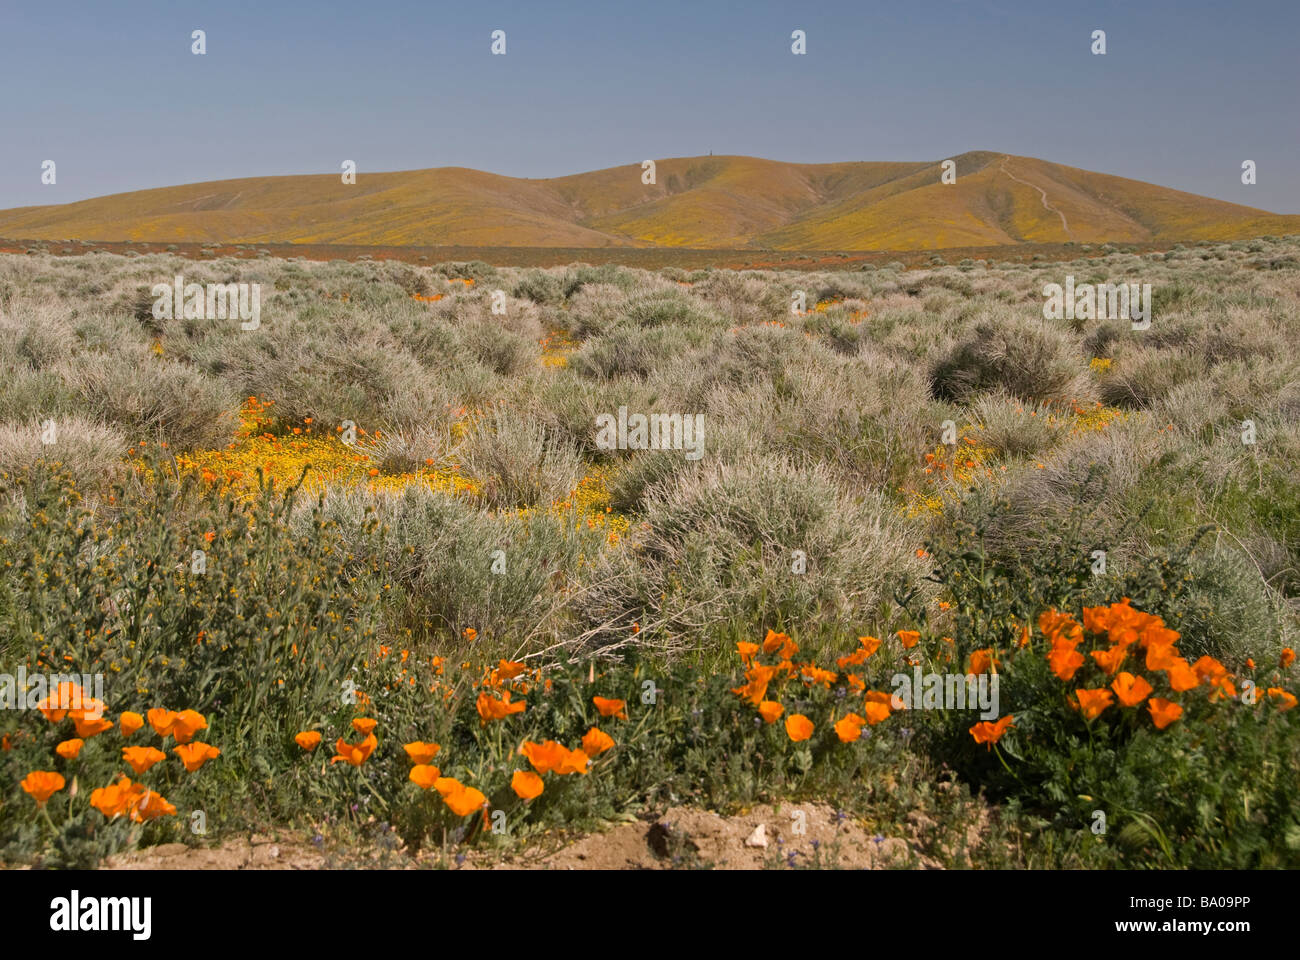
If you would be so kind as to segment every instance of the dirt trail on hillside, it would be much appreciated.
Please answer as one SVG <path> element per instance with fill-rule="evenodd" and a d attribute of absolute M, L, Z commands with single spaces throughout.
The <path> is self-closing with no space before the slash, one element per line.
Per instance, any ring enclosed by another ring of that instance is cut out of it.
<path fill-rule="evenodd" d="M 1057 214 L 1068 237 L 1073 241 L 1073 236 L 1064 213 L 1049 204 L 1046 191 L 1041 187 L 1019 178 L 1009 172 L 1005 167 L 1008 158 L 1004 156 L 998 169 L 1014 181 L 1030 187 L 1039 192 L 1044 209 Z"/>

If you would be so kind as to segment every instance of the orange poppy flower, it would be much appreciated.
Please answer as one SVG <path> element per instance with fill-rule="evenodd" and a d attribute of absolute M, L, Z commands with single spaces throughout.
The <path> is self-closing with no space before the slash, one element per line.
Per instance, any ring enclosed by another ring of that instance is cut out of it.
<path fill-rule="evenodd" d="M 122 758 L 129 764 L 138 775 L 146 771 L 152 766 L 166 758 L 163 752 L 153 747 L 138 747 L 122 747 Z"/>
<path fill-rule="evenodd" d="M 778 702 L 769 700 L 764 700 L 759 704 L 758 709 L 759 714 L 767 724 L 771 724 L 777 721 L 784 711 L 784 707 Z"/>
<path fill-rule="evenodd" d="M 1079 668 L 1084 665 L 1085 659 L 1082 654 L 1068 645 L 1055 646 L 1046 656 L 1053 673 L 1062 681 L 1070 681 Z"/>
<path fill-rule="evenodd" d="M 126 812 L 127 805 L 132 795 L 131 790 L 132 784 L 129 778 L 122 777 L 117 784 L 93 790 L 90 799 L 90 805 L 107 818 L 111 819 Z"/>
<path fill-rule="evenodd" d="M 1133 675 L 1127 672 L 1120 672 L 1111 685 L 1121 704 L 1127 707 L 1134 707 L 1141 703 L 1153 690 L 1152 685 L 1142 677 Z"/>
<path fill-rule="evenodd" d="M 497 672 L 502 679 L 508 680 L 513 679 L 523 673 L 527 668 L 526 664 L 522 662 L 515 662 L 501 659 L 497 668 Z"/>
<path fill-rule="evenodd" d="M 176 714 L 171 727 L 171 734 L 178 743 L 183 744 L 188 743 L 199 730 L 207 728 L 208 724 L 204 716 L 192 709 L 187 709 Z"/>
<path fill-rule="evenodd" d="M 1295 695 L 1282 688 L 1267 688 L 1267 694 L 1272 698 L 1281 701 L 1279 705 L 1279 711 L 1285 712 L 1293 708 L 1297 705 L 1297 699 Z"/>
<path fill-rule="evenodd" d="M 31 771 L 20 783 L 22 789 L 34 798 L 38 807 L 43 807 L 52 795 L 62 789 L 65 784 L 65 779 L 61 774 L 51 771 Z"/>
<path fill-rule="evenodd" d="M 492 696 L 486 692 L 480 693 L 476 702 L 476 708 L 481 720 L 481 724 L 485 726 L 490 720 L 499 720 L 510 715 L 524 712 L 527 704 L 523 701 L 511 702 L 511 696 L 509 691 L 504 691 L 500 699 Z"/>
<path fill-rule="evenodd" d="M 415 741 L 404 745 L 404 750 L 415 763 L 421 765 L 428 765 L 440 749 L 440 744 L 420 741 Z"/>
<path fill-rule="evenodd" d="M 810 738 L 814 730 L 814 726 L 808 718 L 801 714 L 792 714 L 785 720 L 785 729 L 790 739 L 795 742 L 804 741 Z"/>
<path fill-rule="evenodd" d="M 582 752 L 592 759 L 616 745 L 612 737 L 593 726 L 584 736 L 582 740 Z"/>
<path fill-rule="evenodd" d="M 861 737 L 862 727 L 866 719 L 851 712 L 833 726 L 837 736 L 841 742 L 852 742 L 857 740 Z"/>
<path fill-rule="evenodd" d="M 170 735 L 173 726 L 177 718 L 177 714 L 171 711 L 159 708 L 147 710 L 147 721 L 159 736 L 164 737 Z"/>
<path fill-rule="evenodd" d="M 114 724 L 104 717 L 77 716 L 74 720 L 75 729 L 78 737 L 86 739 L 96 736 L 113 728 Z"/>
<path fill-rule="evenodd" d="M 355 731 L 359 733 L 364 737 L 370 735 L 377 725 L 377 721 L 372 718 L 355 718 L 350 722 Z"/>
<path fill-rule="evenodd" d="M 992 671 L 994 674 L 999 661 L 994 657 L 992 648 L 986 648 L 971 652 L 969 673 L 977 675 Z"/>
<path fill-rule="evenodd" d="M 521 799 L 528 800 L 534 799 L 543 792 L 544 786 L 542 778 L 532 771 L 518 770 L 513 773 L 511 781 L 511 788 Z"/>
<path fill-rule="evenodd" d="M 321 741 L 322 737 L 320 733 L 316 731 L 303 731 L 295 735 L 295 741 L 299 747 L 308 752 L 312 751 L 318 746 Z"/>
<path fill-rule="evenodd" d="M 1152 697 L 1148 702 L 1148 708 L 1157 729 L 1163 730 L 1181 717 L 1183 710 L 1181 705 L 1162 698 Z"/>
<path fill-rule="evenodd" d="M 565 750 L 563 746 L 555 741 L 549 740 L 540 744 L 530 741 L 525 741 L 521 746 L 519 752 L 526 757 L 537 773 L 542 774 L 553 771 L 559 766 L 564 757 Z"/>
<path fill-rule="evenodd" d="M 891 709 L 889 705 L 876 701 L 867 700 L 864 704 L 863 711 L 864 719 L 869 725 L 873 726 L 889 718 L 891 714 Z"/>
<path fill-rule="evenodd" d="M 769 628 L 762 645 L 763 652 L 768 653 L 774 653 L 791 641 L 790 637 L 783 633 L 779 633 Z"/>
<path fill-rule="evenodd" d="M 71 706 L 83 704 L 84 693 L 80 685 L 72 682 L 62 682 L 43 700 L 37 704 L 37 708 L 46 718 L 50 723 L 59 723 L 65 718 Z"/>
<path fill-rule="evenodd" d="M 1111 690 L 1104 688 L 1099 689 L 1080 689 L 1076 691 L 1077 703 L 1079 708 L 1088 720 L 1096 719 L 1113 701 Z"/>
<path fill-rule="evenodd" d="M 819 684 L 828 689 L 838 678 L 836 673 L 819 668 L 810 663 L 802 666 L 800 672 L 810 686 Z"/>
<path fill-rule="evenodd" d="M 1199 658 L 1191 667 L 1202 680 L 1216 681 L 1229 675 L 1225 666 L 1215 658 L 1205 655 Z"/>
<path fill-rule="evenodd" d="M 124 737 L 128 737 L 132 735 L 144 725 L 145 720 L 139 713 L 128 711 L 122 713 L 119 718 L 118 725 L 120 734 Z"/>
<path fill-rule="evenodd" d="M 466 641 L 472 642 L 475 641 L 478 635 L 476 629 L 470 627 L 464 628 L 463 635 Z"/>
<path fill-rule="evenodd" d="M 487 802 L 486 797 L 477 789 L 464 786 L 454 779 L 450 778 L 440 778 L 435 783 L 435 788 L 439 791 L 448 807 L 457 815 L 462 817 L 481 809 Z"/>
<path fill-rule="evenodd" d="M 748 665 L 759 650 L 759 645 L 751 642 L 741 641 L 737 641 L 737 651 L 740 657 L 742 664 Z"/>
<path fill-rule="evenodd" d="M 422 763 L 418 763 L 413 766 L 408 775 L 409 780 L 421 788 L 427 790 L 434 786 L 441 776 L 441 772 L 437 766 Z"/>
<path fill-rule="evenodd" d="M 596 696 L 591 700 L 602 717 L 616 717 L 626 720 L 627 716 L 625 710 L 626 701 L 619 699 L 610 699 Z"/>
<path fill-rule="evenodd" d="M 131 819 L 136 822 L 145 822 L 163 816 L 175 815 L 177 811 L 175 806 L 168 802 L 157 792 L 145 789 L 142 796 L 138 797 L 130 806 L 129 814 Z"/>
<path fill-rule="evenodd" d="M 1284 669 L 1289 667 L 1295 662 L 1296 656 L 1295 652 L 1291 647 L 1286 647 L 1281 650 L 1279 664 Z"/>
<path fill-rule="evenodd" d="M 585 775 L 589 770 L 590 760 L 587 754 L 582 750 L 565 750 L 559 763 L 553 771 L 559 775 L 566 775 L 575 773 Z"/>
<path fill-rule="evenodd" d="M 868 658 L 876 653 L 881 644 L 881 640 L 872 636 L 864 636 L 859 638 L 860 648 Z"/>
<path fill-rule="evenodd" d="M 897 635 L 904 648 L 910 649 L 918 644 L 920 638 L 920 631 L 909 630 L 899 630 Z"/>
<path fill-rule="evenodd" d="M 1187 662 L 1186 660 L 1180 657 L 1174 657 L 1165 669 L 1167 678 L 1173 690 L 1179 692 L 1183 692 L 1197 687 L 1200 683 L 1200 678 Z"/>
<path fill-rule="evenodd" d="M 837 658 L 836 664 L 842 671 L 851 666 L 858 666 L 862 664 L 866 661 L 867 657 L 866 651 L 861 647 L 849 655 Z"/>
<path fill-rule="evenodd" d="M 1084 629 L 1092 633 L 1106 633 L 1109 626 L 1109 616 L 1110 612 L 1108 607 L 1101 606 L 1097 607 L 1082 607 L 1082 620 Z"/>
<path fill-rule="evenodd" d="M 346 762 L 353 766 L 359 766 L 366 761 L 377 745 L 377 739 L 372 732 L 359 743 L 354 745 L 346 742 L 342 737 L 336 741 L 336 756 L 330 759 L 331 765 L 338 762 Z"/>
<path fill-rule="evenodd" d="M 1113 676 L 1127 657 L 1127 648 L 1121 645 L 1104 650 L 1097 650 L 1091 651 L 1090 655 L 1107 676 Z M 1152 669 L 1148 660 L 1148 667 Z"/>
<path fill-rule="evenodd" d="M 1173 664 L 1181 659 L 1174 644 L 1170 643 L 1163 644 L 1147 644 L 1145 664 L 1148 670 L 1159 671 L 1168 670 Z"/>
<path fill-rule="evenodd" d="M 70 760 L 76 758 L 84 745 L 84 739 L 76 738 L 63 741 L 56 746 L 55 751 L 59 756 Z"/>
<path fill-rule="evenodd" d="M 982 721 L 975 724 L 968 731 L 977 744 L 985 744 L 987 749 L 991 751 L 993 745 L 999 741 L 1007 729 L 1014 726 L 1013 715 L 1006 715 L 995 722 Z"/>
<path fill-rule="evenodd" d="M 191 743 L 180 745 L 173 749 L 173 753 L 180 757 L 188 773 L 195 772 L 199 769 L 209 760 L 214 759 L 220 755 L 220 749 L 214 746 L 195 741 Z"/>

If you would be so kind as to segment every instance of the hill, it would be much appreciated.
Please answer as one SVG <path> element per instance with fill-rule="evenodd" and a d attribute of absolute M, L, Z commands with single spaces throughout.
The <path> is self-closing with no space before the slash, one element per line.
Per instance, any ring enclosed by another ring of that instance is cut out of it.
<path fill-rule="evenodd" d="M 0 236 L 37 240 L 80 239 L 98 241 L 558 247 L 608 246 L 796 250 L 919 250 L 1032 243 L 1228 240 L 1268 234 L 1300 233 L 1300 216 L 1281 215 L 1149 184 L 1032 158 L 973 151 L 956 157 L 956 184 L 940 183 L 941 161 L 797 164 L 734 155 L 657 160 L 656 184 L 644 185 L 639 163 L 551 179 L 519 179 L 458 167 L 359 175 L 352 186 L 333 174 L 249 178 L 143 190 L 71 203 L 0 211 Z"/>

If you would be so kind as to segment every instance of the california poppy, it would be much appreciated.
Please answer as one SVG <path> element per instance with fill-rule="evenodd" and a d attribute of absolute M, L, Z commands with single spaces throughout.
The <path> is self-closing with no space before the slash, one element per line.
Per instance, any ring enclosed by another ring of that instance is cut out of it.
<path fill-rule="evenodd" d="M 584 736 L 582 740 L 582 750 L 588 757 L 594 758 L 616 745 L 612 737 L 593 726 Z"/>
<path fill-rule="evenodd" d="M 554 772 L 560 775 L 566 775 L 575 773 L 585 775 L 589 770 L 590 760 L 587 754 L 582 750 L 565 750 Z"/>
<path fill-rule="evenodd" d="M 1183 692 L 1197 687 L 1200 683 L 1200 678 L 1187 662 L 1186 660 L 1180 657 L 1174 657 L 1165 669 L 1166 675 L 1172 689 L 1177 692 Z"/>
<path fill-rule="evenodd" d="M 295 735 L 295 741 L 299 747 L 308 752 L 312 751 L 318 746 L 321 741 L 322 737 L 320 733 L 316 731 L 303 731 Z"/>
<path fill-rule="evenodd" d="M 800 742 L 809 739 L 814 730 L 814 726 L 808 718 L 801 714 L 792 714 L 785 720 L 785 729 L 790 739 L 795 742 Z"/>
<path fill-rule="evenodd" d="M 476 706 L 482 726 L 491 720 L 499 720 L 513 714 L 524 712 L 527 704 L 523 701 L 511 702 L 511 696 L 509 691 L 504 691 L 499 699 L 486 692 L 480 693 L 476 702 Z"/>
<path fill-rule="evenodd" d="M 1120 672 L 1111 685 L 1119 700 L 1126 707 L 1138 706 L 1153 690 L 1152 685 L 1142 677 L 1133 675 L 1127 672 Z"/>
<path fill-rule="evenodd" d="M 770 724 L 778 720 L 784 711 L 784 707 L 779 702 L 768 700 L 764 700 L 759 704 L 758 711 L 760 715 L 766 723 Z"/>
<path fill-rule="evenodd" d="M 440 744 L 420 741 L 415 741 L 404 745 L 404 750 L 416 764 L 428 765 L 440 749 Z"/>
<path fill-rule="evenodd" d="M 626 701 L 619 699 L 612 699 L 596 696 L 591 700 L 602 717 L 616 717 L 626 720 L 627 716 L 625 710 Z"/>
<path fill-rule="evenodd" d="M 751 642 L 741 641 L 737 641 L 737 648 L 742 664 L 748 665 L 759 650 L 759 645 Z"/>
<path fill-rule="evenodd" d="M 122 758 L 129 764 L 138 775 L 146 771 L 158 762 L 165 760 L 166 756 L 162 751 L 152 747 L 138 747 L 122 747 Z"/>
<path fill-rule="evenodd" d="M 564 757 L 565 750 L 562 745 L 555 741 L 549 740 L 540 744 L 530 741 L 525 741 L 521 746 L 519 752 L 526 757 L 537 773 L 542 774 L 553 771 L 559 766 Z"/>
<path fill-rule="evenodd" d="M 1284 647 L 1281 652 L 1279 663 L 1283 669 L 1288 668 L 1295 661 L 1296 657 L 1295 651 L 1289 647 Z"/>
<path fill-rule="evenodd" d="M 978 675 L 991 671 L 995 673 L 999 661 L 994 657 L 992 647 L 973 651 L 970 657 L 970 673 Z"/>
<path fill-rule="evenodd" d="M 840 742 L 852 742 L 858 740 L 861 736 L 861 728 L 866 721 L 863 717 L 850 713 L 836 723 L 834 729 Z"/>
<path fill-rule="evenodd" d="M 416 763 L 409 772 L 409 780 L 423 789 L 427 790 L 434 786 L 436 782 L 441 776 L 441 772 L 437 766 L 421 763 Z"/>
<path fill-rule="evenodd" d="M 901 630 L 896 633 L 904 648 L 910 649 L 918 644 L 920 638 L 920 631 L 909 630 Z"/>
<path fill-rule="evenodd" d="M 66 759 L 72 759 L 76 758 L 84 745 L 84 739 L 76 738 L 63 741 L 56 746 L 55 751 L 58 755 Z"/>
<path fill-rule="evenodd" d="M 187 709 L 176 714 L 171 727 L 171 734 L 177 742 L 181 744 L 188 743 L 199 730 L 207 728 L 208 724 L 203 715 L 192 709 Z"/>
<path fill-rule="evenodd" d="M 448 807 L 458 816 L 465 816 L 483 807 L 486 802 L 486 797 L 477 789 L 465 786 L 452 778 L 440 778 L 435 783 L 435 788 L 439 791 Z"/>
<path fill-rule="evenodd" d="M 496 671 L 501 678 L 506 680 L 513 679 L 523 673 L 527 668 L 525 663 L 509 661 L 503 659 L 500 660 Z"/>
<path fill-rule="evenodd" d="M 1001 738 L 1009 727 L 1014 726 L 1013 715 L 1006 715 L 995 722 L 985 721 L 978 722 L 970 728 L 969 732 L 977 744 L 985 744 L 989 751 Z"/>
<path fill-rule="evenodd" d="M 1107 676 L 1113 676 L 1127 657 L 1127 648 L 1121 645 L 1104 650 L 1097 650 L 1091 651 L 1090 655 Z M 1150 666 L 1150 658 L 1148 654 L 1148 669 L 1159 669 Z"/>
<path fill-rule="evenodd" d="M 113 728 L 114 724 L 101 716 L 84 715 L 74 718 L 74 725 L 78 737 L 86 739 L 96 736 Z"/>
<path fill-rule="evenodd" d="M 364 737 L 369 735 L 375 728 L 377 724 L 377 720 L 370 718 L 355 718 L 350 722 L 353 728 Z"/>
<path fill-rule="evenodd" d="M 1070 681 L 1079 668 L 1084 665 L 1085 659 L 1082 654 L 1069 645 L 1055 646 L 1046 656 L 1052 671 L 1061 681 Z"/>
<path fill-rule="evenodd" d="M 361 766 L 377 746 L 377 739 L 372 732 L 359 743 L 354 745 L 346 742 L 342 737 L 336 741 L 336 756 L 330 759 L 331 765 L 338 762 L 346 762 L 353 766 Z"/>
<path fill-rule="evenodd" d="M 164 737 L 169 736 L 176 721 L 177 714 L 171 711 L 159 708 L 147 710 L 147 721 L 159 736 Z"/>
<path fill-rule="evenodd" d="M 1076 691 L 1077 704 L 1087 720 L 1093 720 L 1113 702 L 1113 696 L 1110 690 L 1103 688 L 1098 689 L 1080 689 Z"/>
<path fill-rule="evenodd" d="M 120 734 L 124 737 L 128 737 L 140 729 L 144 724 L 144 718 L 138 713 L 128 711 L 122 713 L 119 718 L 118 725 Z"/>
<path fill-rule="evenodd" d="M 1282 688 L 1267 688 L 1267 694 L 1272 698 L 1280 701 L 1279 708 L 1280 712 L 1285 712 L 1293 708 L 1297 705 L 1297 697 L 1291 693 Z"/>
<path fill-rule="evenodd" d="M 532 771 L 518 770 L 512 774 L 511 785 L 512 789 L 521 799 L 532 800 L 543 792 L 544 786 L 542 778 Z"/>
<path fill-rule="evenodd" d="M 1181 717 L 1183 710 L 1181 705 L 1162 698 L 1152 697 L 1148 702 L 1148 708 L 1157 729 L 1163 730 Z"/>
<path fill-rule="evenodd" d="M 220 749 L 214 746 L 195 741 L 191 743 L 177 746 L 172 751 L 179 756 L 188 772 L 194 772 L 201 768 L 208 760 L 213 759 L 220 755 Z"/>
<path fill-rule="evenodd" d="M 65 784 L 65 779 L 61 774 L 51 771 L 31 771 L 20 783 L 23 790 L 33 797 L 38 807 L 43 807 L 52 795 L 62 789 Z"/>

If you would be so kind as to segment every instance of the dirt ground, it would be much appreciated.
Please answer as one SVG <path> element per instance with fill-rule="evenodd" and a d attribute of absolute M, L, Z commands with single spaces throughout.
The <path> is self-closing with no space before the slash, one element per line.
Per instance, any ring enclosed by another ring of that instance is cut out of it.
<path fill-rule="evenodd" d="M 856 869 L 933 869 L 939 865 L 919 853 L 915 843 L 898 837 L 875 836 L 850 818 L 838 816 L 833 807 L 806 803 L 798 805 L 763 806 L 732 817 L 689 807 L 672 808 L 653 820 L 614 824 L 607 830 L 578 837 L 559 846 L 541 844 L 514 855 L 471 854 L 457 867 L 461 869 L 543 869 L 578 870 L 707 868 L 738 869 L 809 867 Z M 114 856 L 101 865 L 106 869 L 200 870 L 205 869 L 321 869 L 339 865 L 338 850 L 332 856 L 304 839 L 278 838 L 254 834 L 203 848 L 174 843 Z M 410 857 L 400 853 L 381 864 L 362 851 L 349 851 L 344 858 L 349 866 L 383 866 L 408 869 L 432 865 L 434 854 Z"/>

